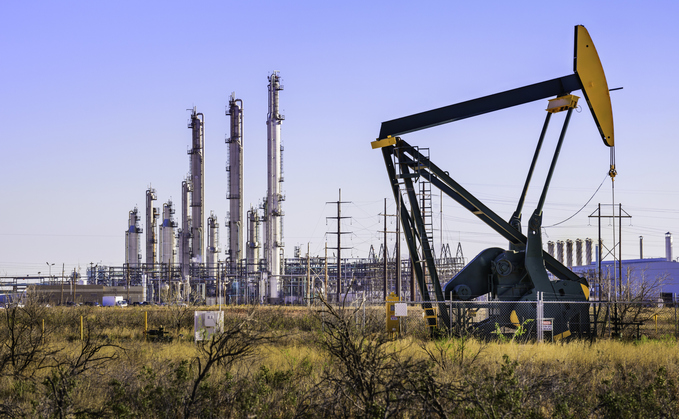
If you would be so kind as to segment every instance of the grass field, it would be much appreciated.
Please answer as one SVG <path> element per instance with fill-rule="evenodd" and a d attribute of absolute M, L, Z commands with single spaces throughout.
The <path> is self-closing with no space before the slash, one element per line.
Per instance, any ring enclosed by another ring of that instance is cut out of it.
<path fill-rule="evenodd" d="M 2 310 L 0 324 L 0 417 L 144 417 L 148 418 L 265 417 L 574 417 L 679 417 L 679 349 L 673 337 L 635 341 L 608 340 L 547 343 L 488 342 L 472 339 L 430 339 L 424 330 L 396 340 L 384 333 L 384 311 L 367 310 L 365 326 L 352 313 L 329 307 L 301 308 L 271 307 L 225 307 L 225 332 L 208 342 L 193 342 L 193 307 L 124 308 L 64 307 L 48 308 L 30 304 L 25 307 Z M 156 331 L 162 325 L 168 337 L 151 339 L 144 332 L 145 326 Z"/>

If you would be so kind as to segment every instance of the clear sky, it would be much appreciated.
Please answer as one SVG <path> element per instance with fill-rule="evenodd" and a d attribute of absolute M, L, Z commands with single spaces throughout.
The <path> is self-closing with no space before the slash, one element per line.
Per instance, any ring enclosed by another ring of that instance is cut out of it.
<path fill-rule="evenodd" d="M 287 256 L 292 256 L 294 245 L 310 246 L 312 255 L 322 255 L 326 238 L 333 247 L 334 216 L 340 187 L 346 217 L 347 245 L 354 247 L 347 256 L 366 257 L 370 246 L 380 247 L 384 198 L 388 198 L 387 213 L 395 212 L 381 153 L 370 148 L 382 121 L 562 76 L 572 73 L 573 27 L 580 23 L 589 30 L 600 56 L 611 88 L 625 88 L 611 93 L 615 123 L 617 167 L 614 198 L 633 218 L 623 222 L 623 258 L 639 256 L 639 236 L 644 236 L 644 257 L 664 257 L 664 232 L 679 234 L 677 174 L 676 108 L 679 32 L 676 27 L 679 5 L 676 1 L 467 2 L 455 1 L 276 1 L 167 1 L 63 1 L 3 2 L 0 18 L 0 141 L 2 145 L 0 225 L 0 275 L 47 273 L 47 263 L 68 269 L 93 263 L 120 266 L 124 261 L 124 238 L 129 212 L 137 205 L 143 218 L 146 189 L 151 185 L 158 191 L 158 207 L 171 198 L 179 208 L 181 184 L 189 169 L 189 107 L 206 114 L 206 212 L 219 216 L 223 252 L 226 241 L 226 143 L 229 119 L 224 113 L 231 91 L 244 101 L 245 207 L 257 206 L 266 194 L 266 145 L 267 75 L 278 69 L 285 85 L 280 100 L 283 114 L 285 243 Z M 544 117 L 545 100 L 404 136 L 409 143 L 429 148 L 432 160 L 499 214 L 508 219 L 517 202 Z M 573 116 L 544 210 L 545 227 L 574 215 L 592 196 L 609 172 L 609 150 L 604 146 L 583 100 L 583 110 Z M 459 241 L 468 259 L 489 246 L 505 246 L 502 238 L 452 201 L 433 199 L 436 212 L 443 208 L 443 231 L 438 213 L 435 235 L 454 249 Z M 586 207 L 566 223 L 544 229 L 544 241 L 597 237 L 597 223 L 588 219 L 598 203 L 612 204 L 611 183 L 608 179 Z M 525 208 L 524 225 L 536 204 L 563 117 L 555 116 Z M 611 228 L 604 222 L 604 239 L 612 243 Z M 386 226 L 393 231 L 393 216 Z"/>

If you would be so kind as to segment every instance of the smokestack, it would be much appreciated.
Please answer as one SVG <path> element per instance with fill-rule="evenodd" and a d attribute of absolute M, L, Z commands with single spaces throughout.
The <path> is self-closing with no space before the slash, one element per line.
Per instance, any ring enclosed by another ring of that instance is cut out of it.
<path fill-rule="evenodd" d="M 557 260 L 561 263 L 563 264 L 564 262 L 564 243 L 562 240 L 558 240 L 556 243 L 557 247 Z"/>
<path fill-rule="evenodd" d="M 667 261 L 672 261 L 672 237 L 670 232 L 667 232 L 665 235 L 666 258 Z"/>
<path fill-rule="evenodd" d="M 640 244 L 640 259 L 643 259 L 643 236 L 639 236 Z"/>
<path fill-rule="evenodd" d="M 555 256 L 554 253 L 554 242 L 552 241 L 548 241 L 547 246 L 548 244 L 548 254 L 553 257 Z"/>
<path fill-rule="evenodd" d="M 591 265 L 592 263 L 592 247 L 593 241 L 590 237 L 585 240 L 586 252 L 585 256 L 586 258 L 586 265 Z"/>
<path fill-rule="evenodd" d="M 576 239 L 576 266 L 582 266 L 583 258 L 583 243 L 582 239 Z"/>

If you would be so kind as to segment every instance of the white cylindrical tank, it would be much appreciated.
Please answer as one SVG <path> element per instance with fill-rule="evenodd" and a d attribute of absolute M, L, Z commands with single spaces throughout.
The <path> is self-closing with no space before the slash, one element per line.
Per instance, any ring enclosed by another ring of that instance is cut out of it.
<path fill-rule="evenodd" d="M 269 298 L 271 302 L 277 302 L 279 298 L 282 254 L 284 245 L 283 241 L 282 222 L 283 211 L 281 205 L 283 200 L 282 189 L 282 161 L 281 124 L 285 117 L 279 113 L 279 93 L 283 88 L 280 83 L 280 77 L 278 71 L 274 71 L 268 78 L 269 82 L 268 89 L 267 143 L 268 156 L 267 161 L 268 171 L 267 192 L 265 222 L 266 220 L 265 249 L 266 259 L 269 282 Z"/>

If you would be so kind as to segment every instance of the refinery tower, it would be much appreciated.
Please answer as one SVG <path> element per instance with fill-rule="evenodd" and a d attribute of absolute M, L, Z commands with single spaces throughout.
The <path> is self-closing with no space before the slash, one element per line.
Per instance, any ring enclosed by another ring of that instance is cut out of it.
<path fill-rule="evenodd" d="M 228 238 L 227 260 L 229 272 L 234 275 L 237 271 L 238 263 L 242 258 L 244 236 L 243 209 L 243 101 L 235 98 L 235 93 L 232 93 L 226 113 L 230 118 L 230 135 L 225 141 L 228 146 L 227 151 L 227 164 L 226 169 L 228 174 L 227 193 L 227 198 L 229 202 L 229 209 L 227 215 L 226 223 Z"/>
<path fill-rule="evenodd" d="M 279 113 L 279 93 L 283 88 L 278 71 L 274 71 L 269 77 L 268 94 L 267 139 L 267 163 L 268 167 L 267 174 L 267 195 L 265 205 L 265 253 L 269 282 L 269 298 L 272 303 L 278 302 L 281 276 L 283 274 L 281 263 L 283 259 L 283 242 L 282 221 L 283 213 L 281 204 L 284 199 L 282 192 L 282 184 L 283 180 L 282 163 L 281 124 L 285 117 Z"/>

